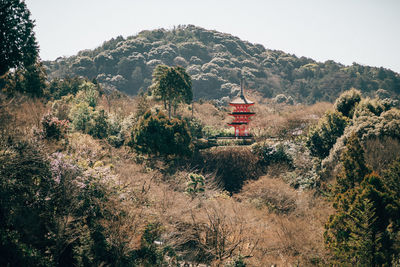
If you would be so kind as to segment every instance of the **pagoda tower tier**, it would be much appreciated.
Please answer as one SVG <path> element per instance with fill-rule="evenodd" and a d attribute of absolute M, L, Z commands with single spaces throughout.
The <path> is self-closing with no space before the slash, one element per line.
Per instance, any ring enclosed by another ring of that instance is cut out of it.
<path fill-rule="evenodd" d="M 234 120 L 227 125 L 234 127 L 235 135 L 237 137 L 242 137 L 249 136 L 249 130 L 248 125 L 250 121 L 250 117 L 256 114 L 249 109 L 249 107 L 255 104 L 244 96 L 244 92 L 243 83 L 241 85 L 241 90 L 240 95 L 231 102 L 229 104 L 235 108 L 229 115 L 233 116 Z"/>

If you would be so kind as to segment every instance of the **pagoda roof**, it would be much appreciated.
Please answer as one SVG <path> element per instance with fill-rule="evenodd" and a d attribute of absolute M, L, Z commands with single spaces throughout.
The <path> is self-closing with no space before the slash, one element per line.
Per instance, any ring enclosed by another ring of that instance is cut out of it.
<path fill-rule="evenodd" d="M 248 124 L 248 122 L 232 122 L 228 123 L 228 125 L 239 125 Z"/>
<path fill-rule="evenodd" d="M 252 112 L 231 112 L 233 113 L 228 113 L 228 115 L 253 115 L 256 113 Z"/>
<path fill-rule="evenodd" d="M 254 104 L 254 102 L 246 98 L 244 94 L 244 87 L 242 82 L 241 84 L 241 88 L 240 95 L 236 98 L 231 101 L 230 104 L 235 105 L 245 104 L 249 105 Z"/>

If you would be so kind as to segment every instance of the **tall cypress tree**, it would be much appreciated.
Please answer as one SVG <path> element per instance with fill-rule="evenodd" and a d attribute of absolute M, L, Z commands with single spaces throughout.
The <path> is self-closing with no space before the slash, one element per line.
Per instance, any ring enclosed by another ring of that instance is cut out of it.
<path fill-rule="evenodd" d="M 347 140 L 346 149 L 342 155 L 341 159 L 343 166 L 343 170 L 341 174 L 337 178 L 337 185 L 336 189 L 338 193 L 342 193 L 360 184 L 364 177 L 371 172 L 366 163 L 364 157 L 364 151 L 357 136 L 354 132 Z"/>
<path fill-rule="evenodd" d="M 397 251 L 395 245 L 398 232 L 398 217 L 396 210 L 397 205 L 396 194 L 389 189 L 384 179 L 367 167 L 364 160 L 362 148 L 356 136 L 352 135 L 346 146 L 347 149 L 342 157 L 343 171 L 337 179 L 336 192 L 336 196 L 333 205 L 337 212 L 331 216 L 326 225 L 325 241 L 333 256 L 333 262 L 338 265 L 349 264 L 360 266 L 391 266 L 391 263 L 395 257 Z"/>
<path fill-rule="evenodd" d="M 373 204 L 370 200 L 365 198 L 366 199 L 359 199 L 358 203 L 354 207 L 348 223 L 351 231 L 348 242 L 349 253 L 356 263 L 367 266 L 375 266 L 377 255 L 380 248 L 381 235 L 377 233 L 375 225 L 377 220 Z"/>

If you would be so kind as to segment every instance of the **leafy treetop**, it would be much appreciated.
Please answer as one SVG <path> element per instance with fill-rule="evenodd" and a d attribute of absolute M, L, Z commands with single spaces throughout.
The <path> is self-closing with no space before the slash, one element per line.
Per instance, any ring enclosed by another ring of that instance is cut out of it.
<path fill-rule="evenodd" d="M 155 69 L 153 75 L 153 84 L 152 88 L 155 95 L 160 97 L 164 103 L 165 108 L 168 104 L 168 110 L 169 118 L 171 118 L 171 106 L 182 102 L 189 104 L 192 100 L 193 96 L 192 91 L 191 78 L 186 72 L 184 68 L 179 66 L 174 67 L 170 67 L 163 65 L 158 65 Z"/>
<path fill-rule="evenodd" d="M 161 112 L 154 114 L 148 111 L 140 119 L 132 133 L 131 141 L 128 144 L 136 150 L 136 151 L 152 155 L 166 157 L 170 156 L 175 157 L 182 157 L 191 155 L 193 151 L 192 139 L 189 130 L 185 121 L 175 118 L 171 120 Z"/>
<path fill-rule="evenodd" d="M 36 61 L 38 54 L 38 47 L 33 30 L 34 24 L 30 17 L 30 12 L 27 8 L 25 2 L 20 0 L 2 0 L 0 3 L 0 76 L 4 75 L 10 68 L 24 67 L 32 65 Z"/>

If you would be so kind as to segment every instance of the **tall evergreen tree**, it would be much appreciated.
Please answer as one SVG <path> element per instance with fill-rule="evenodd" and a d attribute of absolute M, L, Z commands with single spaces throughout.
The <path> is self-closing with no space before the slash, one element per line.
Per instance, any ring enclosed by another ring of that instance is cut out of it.
<path fill-rule="evenodd" d="M 336 196 L 333 205 L 336 211 L 330 218 L 326 224 L 325 241 L 333 256 L 334 263 L 339 265 L 348 264 L 359 266 L 391 266 L 391 262 L 396 258 L 396 254 L 399 250 L 396 247 L 399 232 L 397 214 L 399 210 L 397 196 L 388 186 L 387 179 L 381 177 L 367 167 L 364 160 L 363 151 L 358 139 L 354 134 L 349 139 L 346 146 L 346 150 L 342 157 L 343 171 L 337 179 L 336 192 Z"/>
<path fill-rule="evenodd" d="M 388 212 L 388 207 L 393 201 L 393 196 L 389 194 L 381 178 L 375 173 L 371 173 L 365 177 L 364 181 L 357 187 L 349 190 L 345 193 L 339 194 L 334 203 L 336 213 L 331 216 L 326 226 L 325 240 L 334 257 L 334 261 L 339 264 L 352 263 L 358 266 L 379 266 L 390 265 L 395 253 L 393 239 L 390 230 L 392 220 Z"/>
<path fill-rule="evenodd" d="M 346 145 L 346 149 L 341 158 L 343 166 L 343 171 L 337 178 L 337 185 L 336 190 L 342 193 L 360 184 L 366 175 L 371 172 L 366 163 L 364 157 L 364 151 L 357 136 L 354 132 L 349 138 Z"/>
<path fill-rule="evenodd" d="M 171 118 L 171 109 L 173 106 L 183 102 L 189 104 L 192 100 L 193 96 L 192 91 L 192 85 L 190 76 L 186 72 L 184 68 L 179 66 L 175 67 L 170 67 L 163 65 L 158 65 L 155 69 L 153 73 L 153 81 L 152 88 L 155 95 L 160 97 L 164 103 L 164 107 L 168 109 L 169 118 Z"/>
<path fill-rule="evenodd" d="M 25 2 L 21 0 L 1 0 L 0 3 L 0 76 L 2 76 L 11 68 L 24 67 L 29 66 L 35 63 L 38 55 L 38 47 L 33 30 L 34 24 L 33 20 L 30 17 L 30 12 L 27 8 Z"/>
<path fill-rule="evenodd" d="M 349 253 L 357 264 L 368 266 L 372 266 L 376 265 L 376 260 L 380 253 L 379 252 L 381 239 L 381 235 L 377 233 L 375 225 L 377 220 L 373 203 L 368 199 L 361 199 L 355 206 L 350 217 L 349 224 L 351 232 L 348 243 L 349 247 Z"/>
<path fill-rule="evenodd" d="M 44 92 L 45 94 L 46 84 L 46 73 L 41 62 L 36 63 L 26 67 L 23 73 L 23 79 L 22 88 L 20 88 L 21 91 L 35 97 L 38 97 L 43 96 Z"/>

